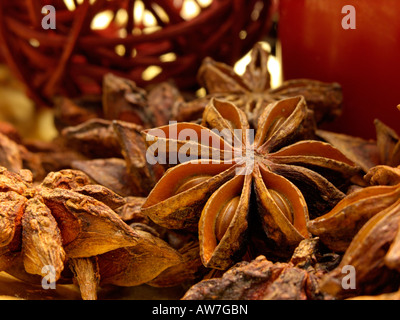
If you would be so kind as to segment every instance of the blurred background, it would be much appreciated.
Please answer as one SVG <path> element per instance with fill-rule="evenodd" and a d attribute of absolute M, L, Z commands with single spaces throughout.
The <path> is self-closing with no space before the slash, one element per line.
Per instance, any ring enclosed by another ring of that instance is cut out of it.
<path fill-rule="evenodd" d="M 305 78 L 338 83 L 342 86 L 344 98 L 343 114 L 333 123 L 324 125 L 324 129 L 374 139 L 375 131 L 373 120 L 377 118 L 395 129 L 398 125 L 400 115 L 396 107 L 400 102 L 399 84 L 400 64 L 398 60 L 400 45 L 400 4 L 398 0 L 365 0 L 361 1 L 349 0 L 327 1 L 323 0 L 266 0 L 262 1 L 190 0 L 135 1 L 131 0 L 46 0 L 36 1 L 14 0 L 0 3 L 0 120 L 12 123 L 20 130 L 21 135 L 47 140 L 53 139 L 58 133 L 53 124 L 52 98 L 57 95 L 76 96 L 100 93 L 102 76 L 110 71 L 133 80 L 142 87 L 172 78 L 182 90 L 196 90 L 196 72 L 201 61 L 206 55 L 234 66 L 238 73 L 242 73 L 249 58 L 248 52 L 255 42 L 262 41 L 271 52 L 269 67 L 272 77 L 272 87 L 276 87 L 284 80 Z M 41 7 L 47 3 L 57 8 L 57 30 L 43 30 L 39 24 L 42 18 Z M 353 5 L 356 11 L 356 29 L 344 30 L 341 23 L 345 15 L 342 11 L 344 5 Z"/>
<path fill-rule="evenodd" d="M 34 1 L 16 0 L 0 3 L 0 85 L 2 98 L 0 104 L 0 120 L 11 122 L 21 131 L 21 135 L 51 140 L 57 133 L 52 123 L 53 98 L 57 96 L 78 97 L 101 94 L 103 76 L 109 72 L 133 80 L 139 86 L 145 88 L 149 85 L 172 79 L 181 90 L 198 90 L 196 73 L 204 57 L 208 56 L 231 65 L 237 65 L 237 72 L 244 72 L 244 65 L 250 56 L 246 55 L 256 41 L 263 41 L 266 46 L 277 37 L 273 33 L 277 6 L 276 0 L 229 1 L 225 0 L 157 0 L 146 1 L 126 0 L 74 0 Z M 40 24 L 44 16 L 41 12 L 42 6 L 50 4 L 56 8 L 56 30 L 44 30 Z M 271 60 L 271 67 L 279 70 L 277 62 Z"/>

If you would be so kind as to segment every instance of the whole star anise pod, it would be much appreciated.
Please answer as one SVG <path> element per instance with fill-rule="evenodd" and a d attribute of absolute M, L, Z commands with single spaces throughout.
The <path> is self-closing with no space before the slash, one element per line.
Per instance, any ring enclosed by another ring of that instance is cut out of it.
<path fill-rule="evenodd" d="M 211 58 L 206 58 L 199 69 L 197 77 L 199 85 L 205 88 L 207 93 L 206 97 L 193 100 L 186 103 L 176 103 L 180 106 L 176 118 L 179 121 L 187 121 L 197 117 L 204 109 L 206 105 L 211 98 L 225 99 L 233 103 L 245 112 L 250 122 L 256 125 L 258 118 L 267 104 L 273 102 L 286 98 L 301 95 L 305 97 L 308 107 L 315 111 L 315 119 L 318 124 L 324 121 L 331 121 L 341 114 L 342 98 L 342 93 L 340 85 L 336 83 L 327 83 L 315 80 L 307 79 L 300 79 L 284 81 L 278 88 L 271 88 L 271 77 L 268 68 L 268 64 L 269 52 L 263 48 L 261 44 L 257 42 L 251 51 L 251 59 L 243 75 L 237 74 L 233 67 L 221 62 L 217 62 Z"/>
<path fill-rule="evenodd" d="M 242 256 L 249 225 L 260 223 L 270 242 L 281 252 L 291 252 L 302 239 L 310 237 L 306 226 L 309 219 L 309 209 L 311 216 L 320 215 L 330 209 L 346 195 L 339 189 L 350 177 L 358 172 L 360 168 L 329 144 L 311 140 L 300 140 L 311 136 L 314 128 L 310 123 L 310 114 L 303 96 L 282 100 L 268 105 L 260 117 L 254 139 L 245 113 L 230 102 L 213 99 L 206 107 L 201 125 L 192 123 L 177 123 L 143 132 L 149 145 L 148 152 L 157 156 L 159 160 L 165 158 L 169 164 L 178 158 L 182 163 L 169 169 L 152 190 L 142 207 L 142 211 L 158 224 L 170 229 L 191 229 L 199 232 L 201 258 L 206 267 L 225 269 Z"/>
<path fill-rule="evenodd" d="M 0 168 L 0 269 L 22 280 L 40 283 L 40 276 L 44 276 L 43 268 L 52 267 L 53 281 L 64 280 L 65 266 L 69 265 L 79 284 L 83 298 L 90 299 L 95 298 L 98 283 L 110 283 L 120 285 L 136 285 L 150 281 L 167 268 L 181 261 L 180 254 L 163 241 L 147 232 L 132 228 L 123 222 L 114 210 L 124 204 L 125 200 L 110 190 L 100 185 L 93 184 L 87 175 L 77 170 L 65 170 L 51 173 L 38 185 L 32 184 L 32 174 L 27 170 L 21 170 L 19 174 L 8 171 L 4 168 Z"/>

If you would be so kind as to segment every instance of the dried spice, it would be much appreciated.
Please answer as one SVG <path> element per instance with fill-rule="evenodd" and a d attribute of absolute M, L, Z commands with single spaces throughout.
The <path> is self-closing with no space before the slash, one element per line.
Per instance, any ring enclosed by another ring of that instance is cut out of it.
<path fill-rule="evenodd" d="M 98 283 L 114 283 L 120 285 L 132 285 L 132 274 L 136 273 L 134 283 L 143 283 L 151 280 L 168 267 L 181 262 L 181 255 L 164 241 L 148 233 L 132 228 L 122 221 L 113 210 L 125 204 L 124 199 L 103 186 L 93 184 L 88 176 L 78 170 L 66 170 L 50 173 L 39 185 L 33 186 L 31 173 L 26 170 L 16 174 L 2 168 L 0 178 L 0 204 L 2 208 L 0 218 L 1 231 L 0 236 L 0 265 L 3 271 L 23 280 L 39 283 L 45 266 L 52 266 L 54 270 L 54 280 L 66 281 L 68 277 L 65 268 L 67 261 L 82 291 L 82 298 L 95 300 Z M 113 257 L 113 268 L 104 268 L 104 261 L 107 261 L 107 253 Z M 142 257 L 145 252 L 149 253 L 146 258 Z M 146 267 L 153 264 L 152 268 Z"/>
<path fill-rule="evenodd" d="M 193 282 L 201 280 L 208 271 L 203 265 L 200 256 L 200 252 L 199 245 L 198 241 L 191 241 L 186 243 L 183 247 L 178 250 L 182 256 L 182 262 L 168 268 L 161 273 L 155 278 L 146 284 L 157 287 L 170 287 L 175 286 L 178 284 L 192 284 Z"/>
<path fill-rule="evenodd" d="M 121 148 L 111 122 L 107 120 L 95 118 L 78 125 L 64 128 L 61 132 L 61 136 L 65 141 L 65 145 L 72 149 L 77 150 L 82 154 L 90 159 L 97 158 L 102 158 L 121 157 Z"/>
<path fill-rule="evenodd" d="M 12 134 L 9 138 L 7 135 L 0 133 L 0 166 L 4 167 L 13 172 L 17 172 L 24 168 L 24 169 L 28 169 L 32 172 L 34 181 L 35 180 L 43 179 L 45 175 L 45 169 L 43 166 L 41 159 L 39 155 L 30 151 L 23 145 L 23 141 L 17 137 L 13 136 L 17 140 L 12 139 Z"/>
<path fill-rule="evenodd" d="M 132 222 L 146 223 L 146 224 L 150 223 L 150 221 L 148 217 L 144 215 L 141 211 L 141 208 L 146 199 L 145 197 L 134 197 L 130 196 L 125 198 L 125 204 L 116 209 L 116 213 L 120 216 L 122 220 L 126 221 L 127 223 Z"/>
<path fill-rule="evenodd" d="M 10 139 L 6 136 L 0 133 L 0 164 L 5 167 L 12 171 L 16 172 L 22 169 L 22 160 L 19 148 L 17 143 Z"/>
<path fill-rule="evenodd" d="M 341 113 L 342 92 L 339 85 L 306 79 L 291 80 L 274 89 L 270 88 L 270 75 L 267 69 L 268 52 L 258 44 L 252 50 L 250 63 L 242 77 L 231 67 L 207 57 L 198 73 L 198 81 L 207 91 L 206 97 L 196 98 L 195 93 L 185 93 L 185 99 L 172 83 L 163 83 L 144 89 L 129 80 L 110 74 L 103 79 L 103 95 L 73 100 L 64 97 L 57 100 L 55 123 L 61 135 L 50 142 L 23 139 L 13 127 L 0 121 L 0 269 L 26 282 L 40 284 L 44 277 L 43 266 L 52 266 L 57 284 L 77 284 L 83 300 L 96 300 L 101 289 L 145 285 L 157 288 L 176 287 L 187 291 L 182 299 L 307 299 L 311 300 L 328 299 L 376 300 L 399 299 L 400 275 L 400 201 L 400 138 L 395 131 L 376 119 L 377 141 L 317 129 L 316 125 L 333 119 Z M 349 289 L 343 285 L 347 278 L 346 267 L 354 268 L 355 286 Z M 206 139 L 197 142 L 189 132 Z M 179 121 L 167 125 L 171 118 Z"/>
<path fill-rule="evenodd" d="M 306 288 L 308 280 L 306 272 L 304 270 L 293 268 L 283 263 L 273 264 L 264 257 L 260 256 L 250 264 L 245 262 L 240 263 L 225 273 L 222 278 L 211 279 L 202 281 L 187 291 L 183 300 L 262 300 L 286 299 L 297 300 L 307 300 Z"/>
<path fill-rule="evenodd" d="M 117 249 L 103 253 L 98 256 L 98 264 L 101 277 L 101 284 L 111 284 L 121 286 L 134 286 L 148 282 L 152 280 L 165 270 L 173 266 L 182 262 L 182 258 L 180 254 L 165 242 L 161 239 L 153 235 L 138 228 L 131 228 L 138 236 L 138 243 L 134 245 L 130 246 L 121 247 Z"/>
<path fill-rule="evenodd" d="M 371 185 L 387 185 L 394 186 L 399 184 L 400 182 L 400 166 L 394 167 L 396 168 L 385 165 L 379 165 L 370 169 L 364 177 L 365 180 Z"/>
<path fill-rule="evenodd" d="M 143 128 L 166 124 L 170 118 L 174 104 L 182 99 L 178 90 L 173 84 L 165 82 L 155 85 L 147 90 L 137 87 L 135 83 L 127 79 L 111 74 L 104 76 L 102 98 L 100 103 L 87 98 L 82 101 L 75 102 L 68 99 L 61 99 L 58 103 L 56 122 L 61 134 L 59 142 L 73 152 L 78 152 L 82 158 L 70 159 L 69 168 L 75 168 L 83 171 L 90 175 L 93 180 L 110 188 L 120 194 L 126 196 L 135 195 L 140 196 L 147 195 L 164 171 L 161 167 L 148 165 L 144 158 L 145 148 L 140 132 Z M 107 168 L 98 174 L 97 165 L 103 166 L 105 163 Z M 102 108 L 101 113 L 92 105 Z M 127 162 L 123 162 L 122 158 Z"/>
<path fill-rule="evenodd" d="M 131 195 L 136 195 L 147 196 L 150 191 L 163 174 L 164 170 L 159 164 L 150 162 L 146 153 L 146 144 L 141 134 L 143 128 L 134 124 L 121 121 L 113 121 L 113 127 L 118 139 L 127 167 L 127 173 L 134 187 L 135 192 Z"/>
<path fill-rule="evenodd" d="M 378 213 L 365 223 L 365 224 L 355 236 L 346 251 L 339 265 L 321 280 L 321 290 L 337 299 L 341 299 L 363 295 L 372 295 L 397 291 L 400 285 L 399 262 L 398 248 L 399 243 L 400 203 L 398 199 L 397 201 L 387 208 Z M 348 281 L 348 272 L 343 272 L 344 266 L 350 266 L 354 268 L 353 275 L 354 286 L 344 287 L 342 283 Z"/>
<path fill-rule="evenodd" d="M 23 157 L 27 159 L 27 160 L 23 162 L 23 166 L 31 171 L 32 171 L 35 181 L 40 182 L 49 173 L 59 171 L 65 169 L 71 169 L 71 165 L 73 161 L 88 159 L 79 151 L 67 146 L 64 139 L 59 136 L 51 141 L 31 140 L 24 139 L 23 144 L 28 153 L 23 152 Z M 38 167 L 40 163 L 40 167 Z"/>
<path fill-rule="evenodd" d="M 324 298 L 318 287 L 318 280 L 327 270 L 322 271 L 318 264 L 322 256 L 319 250 L 318 239 L 311 239 L 303 240 L 299 245 L 289 262 L 285 263 L 281 262 L 274 263 L 270 261 L 263 256 L 259 256 L 251 262 L 240 262 L 225 272 L 221 278 L 215 278 L 201 281 L 190 288 L 184 295 L 183 300 L 298 300 L 316 300 Z"/>
<path fill-rule="evenodd" d="M 395 167 L 400 165 L 400 139 L 396 132 L 376 118 L 374 122 L 376 130 L 376 140 L 367 140 L 349 135 L 322 130 L 317 130 L 316 133 L 319 138 L 333 145 L 362 168 L 366 172 L 372 168 L 381 165 L 385 165 Z"/>
<path fill-rule="evenodd" d="M 400 138 L 394 130 L 387 126 L 382 122 L 376 118 L 375 123 L 377 138 L 377 146 L 379 150 L 381 163 L 382 165 L 396 166 L 400 165 Z"/>
<path fill-rule="evenodd" d="M 324 130 L 318 129 L 315 134 L 322 140 L 329 143 L 334 146 L 338 149 L 350 159 L 359 165 L 363 170 L 365 172 L 381 163 L 379 151 L 377 144 L 375 140 L 367 140 L 362 138 L 344 134 L 332 132 Z M 358 182 L 362 183 L 358 179 L 357 183 Z"/>
<path fill-rule="evenodd" d="M 322 242 L 333 251 L 345 252 L 339 265 L 321 280 L 321 290 L 336 299 L 398 299 L 397 291 L 400 283 L 398 247 L 399 221 L 400 205 L 399 201 L 400 173 L 397 168 L 386 165 L 378 165 L 370 169 L 364 177 L 365 181 L 369 186 L 356 191 L 348 195 L 329 213 L 309 222 L 308 226 L 311 233 L 320 237 Z M 350 276 L 352 276 L 352 285 L 345 285 Z M 353 274 L 349 276 L 347 267 L 352 268 Z"/>
<path fill-rule="evenodd" d="M 146 146 L 141 133 L 142 127 L 135 124 L 124 121 L 112 121 L 101 119 L 94 119 L 74 127 L 68 127 L 63 130 L 62 133 L 67 145 L 74 150 L 78 150 L 87 158 L 83 159 L 77 159 L 71 162 L 70 167 L 83 171 L 99 184 L 106 186 L 115 192 L 123 196 L 146 196 L 164 172 L 164 168 L 159 165 L 151 165 L 146 158 Z"/>
<path fill-rule="evenodd" d="M 171 117 L 175 107 L 175 104 L 183 101 L 181 94 L 177 87 L 172 82 L 162 82 L 145 89 L 137 86 L 134 82 L 126 78 L 118 76 L 114 74 L 108 73 L 103 77 L 102 94 L 97 96 L 86 96 L 74 99 L 66 97 L 57 97 L 54 102 L 55 114 L 55 123 L 56 127 L 60 132 L 68 127 L 75 127 L 94 119 L 115 120 L 119 120 L 134 123 L 143 126 L 147 128 L 167 124 Z"/>
<path fill-rule="evenodd" d="M 156 287 L 169 287 L 176 286 L 180 284 L 191 284 L 195 281 L 200 279 L 207 271 L 201 261 L 199 253 L 199 243 L 196 235 L 192 233 L 188 232 L 167 229 L 156 224 L 146 215 L 142 213 L 141 208 L 146 200 L 146 197 L 134 197 L 130 196 L 125 198 L 126 202 L 124 205 L 116 209 L 116 213 L 127 223 L 134 228 L 138 228 L 144 231 L 152 233 L 165 241 L 179 252 L 182 257 L 182 261 L 178 264 L 171 266 L 154 279 L 146 284 Z"/>
<path fill-rule="evenodd" d="M 102 104 L 102 96 L 92 96 L 82 97 L 78 99 L 72 99 L 68 97 L 62 96 L 54 99 L 54 124 L 57 130 L 61 132 L 64 128 L 72 126 L 76 126 L 90 120 L 103 117 Z"/>
<path fill-rule="evenodd" d="M 307 227 L 313 235 L 320 237 L 322 241 L 332 250 L 339 252 L 345 252 L 357 233 L 363 226 L 368 221 L 374 216 L 389 208 L 398 200 L 399 196 L 400 171 L 398 167 L 393 167 L 389 165 L 377 165 L 380 163 L 396 163 L 396 154 L 399 142 L 399 139 L 396 133 L 379 121 L 375 120 L 377 132 L 377 140 L 374 145 L 370 142 L 354 137 L 323 131 L 319 131 L 318 134 L 334 144 L 341 150 L 345 150 L 349 157 L 354 159 L 355 163 L 364 163 L 363 169 L 367 172 L 363 178 L 365 183 L 365 188 L 353 192 L 340 202 L 328 213 L 309 222 Z M 374 161 L 370 161 L 373 157 Z"/>
<path fill-rule="evenodd" d="M 0 133 L 5 136 L 17 143 L 20 144 L 22 140 L 22 138 L 17 128 L 16 128 L 11 124 L 7 122 L 1 121 L 0 122 Z"/>
<path fill-rule="evenodd" d="M 211 58 L 206 58 L 199 69 L 197 77 L 200 85 L 206 89 L 207 93 L 206 97 L 180 104 L 177 115 L 175 116 L 178 121 L 186 121 L 196 119 L 204 109 L 208 102 L 212 98 L 225 99 L 233 103 L 239 108 L 245 111 L 250 123 L 257 125 L 257 120 L 267 104 L 283 99 L 300 95 L 304 96 L 310 109 L 314 110 L 317 123 L 332 120 L 341 114 L 342 102 L 342 93 L 340 85 L 336 83 L 328 83 L 307 79 L 301 79 L 285 81 L 279 87 L 272 89 L 270 83 L 271 79 L 268 67 L 268 62 L 269 52 L 264 49 L 260 44 L 256 44 L 251 51 L 251 60 L 246 69 L 243 75 L 238 75 L 232 67 L 222 62 L 217 62 Z"/>
<path fill-rule="evenodd" d="M 356 191 L 347 196 L 342 200 L 328 213 L 322 216 L 308 222 L 308 230 L 314 235 L 319 237 L 324 244 L 332 250 L 338 252 L 344 252 L 348 248 L 354 237 L 367 221 L 377 214 L 394 204 L 400 198 L 400 187 L 398 186 L 376 186 L 366 187 Z"/>
<path fill-rule="evenodd" d="M 82 160 L 76 160 L 71 163 L 71 167 L 86 173 L 93 181 L 110 189 L 122 196 L 129 196 L 134 193 L 134 188 L 130 180 L 128 175 L 126 174 L 127 170 L 126 163 L 124 159 L 116 158 L 108 158 L 106 159 Z"/>
<path fill-rule="evenodd" d="M 167 124 L 171 117 L 171 113 L 173 109 L 173 105 L 182 98 L 178 89 L 173 84 L 166 82 L 155 85 L 148 90 L 140 88 L 131 80 L 111 74 L 106 74 L 103 79 L 103 111 L 105 119 L 112 120 L 119 120 L 134 123 L 143 126 L 147 128 Z"/>
<path fill-rule="evenodd" d="M 346 299 L 348 300 L 369 300 L 367 301 L 376 300 L 400 300 L 400 291 L 395 291 L 397 292 L 386 293 L 375 295 L 371 295 L 359 296 Z"/>
<path fill-rule="evenodd" d="M 90 257 L 88 258 L 78 258 L 70 259 L 68 264 L 70 269 L 74 275 L 74 280 L 78 285 L 80 290 L 81 296 L 83 300 L 97 300 L 97 293 L 99 289 L 100 275 L 97 261 L 97 257 Z"/>
<path fill-rule="evenodd" d="M 200 242 L 200 251 L 203 264 L 207 267 L 225 269 L 242 256 L 249 223 L 260 223 L 270 241 L 279 248 L 280 252 L 291 252 L 302 239 L 310 237 L 306 225 L 309 218 L 309 208 L 313 215 L 325 213 L 346 195 L 333 184 L 342 187 L 344 182 L 360 170 L 354 163 L 337 150 L 328 144 L 312 140 L 300 140 L 310 136 L 310 128 L 309 113 L 303 97 L 293 97 L 268 105 L 260 118 L 254 140 L 249 139 L 248 133 L 250 128 L 245 113 L 229 102 L 213 99 L 204 111 L 202 125 L 191 123 L 179 123 L 143 132 L 152 149 L 155 145 L 159 156 L 188 159 L 188 153 L 197 160 L 184 162 L 168 170 L 153 189 L 142 207 L 142 211 L 158 224 L 171 229 L 198 229 Z M 184 140 L 187 128 L 203 136 L 201 142 Z M 248 215 L 251 204 L 257 212 L 258 216 Z M 219 135 L 210 129 L 221 131 L 226 133 Z"/>

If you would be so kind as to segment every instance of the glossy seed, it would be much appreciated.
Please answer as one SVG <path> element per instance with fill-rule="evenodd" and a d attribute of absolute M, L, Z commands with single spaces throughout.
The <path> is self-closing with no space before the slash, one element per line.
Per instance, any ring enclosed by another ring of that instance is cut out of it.
<path fill-rule="evenodd" d="M 216 219 L 215 224 L 215 235 L 218 241 L 220 241 L 224 235 L 230 224 L 238 207 L 240 199 L 240 197 L 238 196 L 232 199 L 225 204 L 219 212 Z"/>
<path fill-rule="evenodd" d="M 205 181 L 211 177 L 210 175 L 197 175 L 185 181 L 176 189 L 175 194 L 179 194 L 180 193 L 196 186 Z"/>
<path fill-rule="evenodd" d="M 272 197 L 274 201 L 282 212 L 292 224 L 294 219 L 293 215 L 293 211 L 291 206 L 290 203 L 286 197 L 276 190 L 270 189 L 268 190 Z"/>

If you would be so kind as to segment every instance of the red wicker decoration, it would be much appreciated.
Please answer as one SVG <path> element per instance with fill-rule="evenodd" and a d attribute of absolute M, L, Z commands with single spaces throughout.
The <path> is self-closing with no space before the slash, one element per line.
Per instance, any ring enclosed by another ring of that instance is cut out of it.
<path fill-rule="evenodd" d="M 5 61 L 16 75 L 27 85 L 28 93 L 38 104 L 51 105 L 52 98 L 56 95 L 72 97 L 100 93 L 103 75 L 109 72 L 131 79 L 142 87 L 169 79 L 174 79 L 179 88 L 189 88 L 195 86 L 197 70 L 204 56 L 210 56 L 217 60 L 232 64 L 247 52 L 268 31 L 272 0 L 215 0 L 205 4 L 206 0 L 145 0 L 141 1 L 129 0 L 8 0 L 0 2 L 0 44 Z M 56 30 L 43 29 L 41 23 L 44 16 L 41 12 L 43 6 L 50 4 L 56 8 Z M 107 13 L 111 18 L 108 24 L 101 29 L 92 29 L 92 23 L 100 13 Z M 188 18 L 182 14 L 183 8 L 189 4 L 198 10 L 196 17 Z M 146 78 L 144 72 L 150 66 L 158 68 L 159 74 L 152 78 Z M 149 17 L 154 25 L 148 26 Z M 138 10 L 143 14 L 138 17 Z"/>

